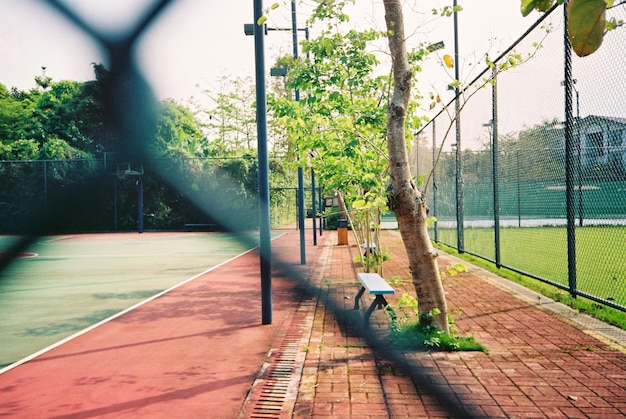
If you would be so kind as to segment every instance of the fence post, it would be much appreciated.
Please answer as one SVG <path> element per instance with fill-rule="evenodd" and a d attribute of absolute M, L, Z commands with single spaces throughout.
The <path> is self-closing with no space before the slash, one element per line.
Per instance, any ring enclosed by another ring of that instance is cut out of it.
<path fill-rule="evenodd" d="M 313 242 L 314 246 L 317 246 L 317 232 L 316 225 L 317 221 L 316 212 L 317 211 L 316 206 L 315 180 L 315 173 L 312 167 L 310 171 L 311 175 L 311 182 L 312 204 L 312 216 L 313 238 Z"/>
<path fill-rule="evenodd" d="M 567 248 L 568 282 L 570 294 L 575 298 L 577 293 L 576 284 L 576 251 L 575 228 L 575 208 L 574 179 L 576 168 L 574 152 L 573 123 L 572 88 L 572 67 L 571 46 L 567 31 L 568 30 L 564 29 L 564 84 L 565 106 L 565 139 L 566 177 L 565 181 L 566 185 L 566 205 L 567 227 Z M 564 28 L 567 28 L 568 19 L 567 10 L 567 0 L 563 6 L 564 20 Z"/>
<path fill-rule="evenodd" d="M 43 160 L 43 168 L 44 198 L 44 207 L 47 208 L 48 202 L 48 191 L 47 170 L 47 160 Z"/>
<path fill-rule="evenodd" d="M 460 115 L 461 111 L 460 106 L 460 90 L 458 84 L 460 78 L 459 67 L 459 52 L 458 29 L 458 14 L 456 10 L 457 0 L 453 1 L 454 10 L 453 14 L 454 26 L 454 53 L 455 79 L 457 82 L 455 89 L 455 116 L 456 138 L 456 210 L 457 232 L 457 249 L 460 253 L 464 253 L 464 211 L 463 184 L 462 161 L 461 132 Z"/>
<path fill-rule="evenodd" d="M 138 191 L 138 232 L 143 234 L 144 230 L 144 213 L 143 209 L 144 207 L 144 203 L 143 184 L 141 176 L 139 176 L 137 181 Z"/>
<path fill-rule="evenodd" d="M 437 184 L 436 181 L 437 147 L 436 136 L 436 118 L 432 118 L 432 181 L 433 187 L 431 188 L 432 194 L 433 216 L 437 219 L 438 214 L 437 209 L 437 189 L 433 186 Z M 438 243 L 438 223 L 439 222 L 435 221 L 433 226 L 434 232 L 434 241 Z"/>
<path fill-rule="evenodd" d="M 494 234 L 495 256 L 495 261 L 497 268 L 501 267 L 500 231 L 500 217 L 499 194 L 499 182 L 498 171 L 499 167 L 498 152 L 498 114 L 497 110 L 498 106 L 497 99 L 497 68 L 494 66 L 492 70 L 493 77 L 492 92 L 492 119 L 491 123 L 492 127 L 492 167 L 493 189 L 494 221 Z"/>

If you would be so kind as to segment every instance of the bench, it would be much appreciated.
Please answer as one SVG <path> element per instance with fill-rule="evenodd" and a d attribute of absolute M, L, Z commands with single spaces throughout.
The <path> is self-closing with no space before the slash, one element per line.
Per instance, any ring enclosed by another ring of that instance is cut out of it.
<path fill-rule="evenodd" d="M 364 250 L 363 256 L 366 257 L 368 253 L 373 254 L 375 257 L 376 255 L 377 247 L 375 243 L 364 243 L 362 246 Z"/>
<path fill-rule="evenodd" d="M 185 226 L 185 231 L 191 232 L 192 231 L 214 231 L 216 227 L 216 224 L 206 223 L 187 223 L 183 226 Z"/>
<path fill-rule="evenodd" d="M 396 293 L 394 289 L 379 275 L 375 273 L 357 273 L 357 277 L 362 286 L 355 298 L 354 307 L 355 311 L 359 309 L 359 302 L 366 289 L 370 295 L 374 295 L 375 299 L 367 310 L 364 319 L 364 325 L 366 329 L 369 329 L 369 319 L 374 309 L 378 309 L 387 308 L 389 305 L 384 296 Z M 390 307 L 388 309 L 392 318 L 395 319 L 395 314 Z"/>

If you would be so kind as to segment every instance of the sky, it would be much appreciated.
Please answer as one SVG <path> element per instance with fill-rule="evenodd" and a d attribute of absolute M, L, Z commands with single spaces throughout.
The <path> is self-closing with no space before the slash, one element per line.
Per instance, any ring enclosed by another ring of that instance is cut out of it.
<path fill-rule="evenodd" d="M 253 0 L 174 0 L 141 38 L 136 54 L 141 69 L 159 99 L 171 98 L 182 102 L 202 100 L 202 89 L 215 91 L 220 88 L 220 78 L 254 77 L 254 39 L 244 34 L 243 24 L 253 22 Z M 86 81 L 94 78 L 91 62 L 107 64 L 105 56 L 99 46 L 43 0 L 2 0 L 0 19 L 0 84 L 25 90 L 35 87 L 34 77 L 42 74 L 42 66 L 46 66 L 45 73 L 55 81 L 66 80 Z M 546 42 L 543 58 L 508 73 L 501 83 L 517 96 L 501 101 L 502 132 L 512 131 L 563 115 L 562 67 L 562 36 L 556 30 Z M 462 80 L 471 81 L 484 66 L 485 52 L 494 57 L 520 37 L 540 16 L 536 11 L 524 19 L 520 12 L 520 0 L 457 0 L 463 11 L 458 14 L 459 62 Z M 437 0 L 404 0 L 404 10 L 409 46 L 422 42 L 433 43 L 444 40 L 445 48 L 423 66 L 424 70 L 420 75 L 420 91 L 425 94 L 431 91 L 439 92 L 444 102 L 452 100 L 453 93 L 445 89 L 453 75 L 440 64 L 442 54 L 454 55 L 453 18 L 434 18 L 430 10 L 452 2 Z M 133 26 L 145 10 L 158 0 L 58 0 L 74 10 L 99 31 L 115 34 Z M 607 60 L 590 67 L 587 77 L 583 72 L 575 73 L 581 95 L 581 112 L 617 116 L 615 109 L 623 113 L 624 83 L 597 77 L 598 65 L 605 67 Z M 349 10 L 352 28 L 384 28 L 384 11 L 382 0 L 358 0 Z M 271 31 L 265 38 L 267 73 L 276 56 L 292 54 L 291 33 Z M 464 118 L 464 129 L 473 124 L 475 129 L 468 136 L 475 137 L 488 135 L 484 125 L 490 118 L 487 96 L 474 114 Z M 279 7 L 268 14 L 268 27 L 291 28 L 291 0 L 276 0 Z M 301 29 L 306 23 L 313 0 L 297 0 L 297 24 Z M 592 98 L 592 92 L 606 92 L 600 97 L 612 97 L 608 110 L 599 107 L 606 101 Z M 615 51 L 603 46 L 608 57 L 624 55 L 618 42 Z M 556 25 L 561 25 L 559 13 L 555 13 Z M 274 1 L 265 0 L 264 6 L 269 7 Z M 527 45 L 522 52 L 526 53 L 533 48 Z"/>
<path fill-rule="evenodd" d="M 176 0 L 162 14 L 141 40 L 137 55 L 142 68 L 158 97 L 184 100 L 199 93 L 198 85 L 215 85 L 221 76 L 254 77 L 254 51 L 253 38 L 244 36 L 243 24 L 253 22 L 252 0 Z M 3 58 L 0 68 L 0 82 L 6 86 L 27 89 L 35 86 L 34 77 L 42 74 L 42 66 L 46 67 L 46 74 L 56 80 L 72 80 L 83 81 L 93 79 L 92 63 L 107 62 L 98 46 L 44 1 L 32 0 L 3 0 L 0 18 L 0 54 Z M 518 0 L 460 0 L 465 9 L 459 17 L 459 27 L 464 31 L 459 43 L 468 58 L 474 52 L 509 44 L 533 21 L 520 17 Z M 101 31 L 116 32 L 132 26 L 145 9 L 156 0 L 61 0 Z M 352 23 L 357 27 L 382 26 L 383 9 L 382 0 L 357 0 L 356 6 L 351 9 Z M 447 52 L 452 53 L 452 19 L 441 19 L 417 30 L 412 38 L 416 40 L 429 39 L 433 42 L 445 40 Z M 291 35 L 284 32 L 270 32 L 265 41 L 268 67 L 276 54 L 292 52 Z M 431 0 L 414 1 L 420 8 L 405 8 L 407 26 L 432 21 L 430 9 L 443 2 Z M 291 27 L 291 8 L 289 0 L 278 0 L 279 7 L 269 14 L 268 26 Z M 305 25 L 311 1 L 297 2 L 299 28 Z M 268 6 L 273 2 L 265 1 L 264 6 Z"/>

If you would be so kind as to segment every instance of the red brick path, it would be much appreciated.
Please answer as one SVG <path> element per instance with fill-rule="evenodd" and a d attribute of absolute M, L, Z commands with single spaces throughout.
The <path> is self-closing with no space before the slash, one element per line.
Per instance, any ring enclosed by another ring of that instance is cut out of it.
<path fill-rule="evenodd" d="M 472 334 L 489 349 L 489 353 L 475 352 L 444 353 L 440 352 L 407 354 L 406 359 L 428 378 L 416 384 L 389 362 L 375 355 L 365 342 L 351 333 L 323 303 L 328 297 L 350 311 L 358 287 L 355 279 L 353 258 L 358 249 L 354 246 L 338 246 L 330 243 L 328 256 L 319 268 L 323 271 L 318 283 L 321 288 L 294 417 L 393 417 L 431 418 L 459 416 L 459 411 L 452 410 L 436 395 L 443 395 L 461 407 L 461 416 L 495 418 L 626 418 L 626 350 L 598 340 L 542 308 L 545 297 L 534 304 L 521 300 L 508 291 L 487 281 L 478 270 L 447 277 L 444 281 L 450 308 L 461 334 Z M 406 256 L 400 238 L 392 232 L 384 232 L 381 247 L 390 250 L 394 256 L 384 266 L 384 277 L 404 280 L 403 285 L 396 285 L 396 300 L 404 291 L 411 292 Z M 389 325 L 381 310 L 372 315 L 372 323 L 383 330 Z M 442 263 L 449 263 L 448 257 L 442 257 Z"/>

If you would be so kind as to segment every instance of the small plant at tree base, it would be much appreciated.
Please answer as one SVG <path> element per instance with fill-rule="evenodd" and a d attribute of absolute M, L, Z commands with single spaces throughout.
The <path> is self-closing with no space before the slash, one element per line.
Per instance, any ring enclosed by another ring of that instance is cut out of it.
<path fill-rule="evenodd" d="M 396 285 L 396 286 L 403 285 L 404 283 L 404 279 L 399 276 L 395 276 L 387 280 L 388 284 L 393 286 Z"/>
<path fill-rule="evenodd" d="M 476 341 L 473 336 L 457 336 L 457 330 L 453 327 L 453 319 L 449 318 L 450 333 L 446 333 L 435 326 L 431 321 L 434 316 L 440 314 L 440 310 L 434 309 L 418 318 L 417 300 L 406 292 L 400 299 L 396 308 L 396 315 L 391 321 L 390 339 L 395 346 L 405 350 L 434 349 L 445 351 L 478 351 L 487 352 L 486 347 Z"/>
<path fill-rule="evenodd" d="M 440 275 L 442 279 L 444 279 L 449 276 L 455 276 L 463 272 L 469 272 L 468 266 L 463 263 L 457 263 L 459 264 L 449 265 L 446 268 L 440 267 Z"/>
<path fill-rule="evenodd" d="M 389 250 L 385 249 L 379 254 L 372 252 L 368 252 L 364 255 L 356 255 L 353 259 L 353 263 L 357 264 L 361 264 L 361 266 L 365 267 L 369 264 L 370 272 L 374 272 L 378 271 L 378 268 L 381 267 L 383 262 L 390 260 L 392 255 Z"/>

